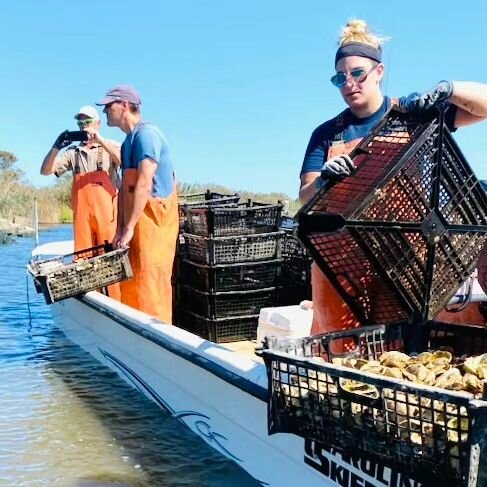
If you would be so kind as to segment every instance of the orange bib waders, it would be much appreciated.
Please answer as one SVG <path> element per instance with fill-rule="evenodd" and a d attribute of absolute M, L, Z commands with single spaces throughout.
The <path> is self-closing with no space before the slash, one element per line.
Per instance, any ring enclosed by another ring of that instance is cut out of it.
<path fill-rule="evenodd" d="M 117 219 L 117 191 L 112 182 L 108 173 L 102 170 L 75 174 L 72 189 L 72 204 L 74 219 L 74 235 L 75 251 L 81 250 L 103 244 L 105 241 L 112 242 L 116 231 Z M 108 287 L 109 296 L 120 301 L 120 293 L 119 284 L 115 284 Z"/>
<path fill-rule="evenodd" d="M 150 197 L 147 203 L 143 213 L 135 227 L 133 237 L 130 243 L 129 256 L 134 275 L 132 279 L 121 282 L 121 299 L 123 303 L 157 318 L 167 324 L 172 324 L 172 286 L 171 279 L 179 229 L 179 217 L 177 192 L 174 186 L 173 192 L 166 198 Z M 124 218 L 131 214 L 134 198 L 134 192 L 138 177 L 137 169 L 129 168 L 124 170 L 122 182 L 122 201 Z M 123 227 L 128 222 L 123 221 Z"/>

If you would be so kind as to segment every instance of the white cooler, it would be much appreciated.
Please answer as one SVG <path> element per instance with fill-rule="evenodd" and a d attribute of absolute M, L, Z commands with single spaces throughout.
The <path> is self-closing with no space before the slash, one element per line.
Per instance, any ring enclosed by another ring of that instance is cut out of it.
<path fill-rule="evenodd" d="M 294 305 L 290 306 L 262 308 L 260 312 L 257 331 L 257 346 L 260 346 L 266 336 L 272 336 L 288 338 L 298 338 L 310 335 L 313 316 L 313 310 L 304 308 L 299 305 Z"/>

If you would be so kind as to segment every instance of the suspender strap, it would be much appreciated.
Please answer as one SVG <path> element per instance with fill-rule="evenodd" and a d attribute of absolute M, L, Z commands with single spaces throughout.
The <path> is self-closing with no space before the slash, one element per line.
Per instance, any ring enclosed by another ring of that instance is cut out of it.
<path fill-rule="evenodd" d="M 96 170 L 99 171 L 103 171 L 103 148 L 99 145 L 97 149 L 96 164 Z M 73 171 L 74 169 L 74 174 L 80 174 L 81 170 L 79 162 L 81 155 L 79 149 L 75 149 L 74 158 L 75 159 L 74 166 Z"/>
<path fill-rule="evenodd" d="M 74 155 L 73 153 L 75 161 L 74 170 L 74 174 L 78 174 L 82 171 L 80 171 L 79 158 L 80 157 L 79 150 L 76 150 L 75 148 Z"/>
<path fill-rule="evenodd" d="M 97 156 L 97 160 L 96 162 L 98 171 L 103 171 L 103 148 L 100 146 L 98 146 Z"/>

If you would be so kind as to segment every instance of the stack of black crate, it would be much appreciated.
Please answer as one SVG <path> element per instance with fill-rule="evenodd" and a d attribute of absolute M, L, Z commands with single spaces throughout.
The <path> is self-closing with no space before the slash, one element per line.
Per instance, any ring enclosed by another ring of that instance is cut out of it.
<path fill-rule="evenodd" d="M 179 232 L 173 268 L 172 280 L 173 296 L 173 324 L 178 326 L 179 320 L 178 315 L 180 307 L 178 303 L 180 299 L 179 293 L 180 273 L 181 262 L 186 254 L 184 238 L 183 236 L 185 225 L 185 216 L 183 208 L 193 207 L 218 206 L 224 206 L 238 203 L 240 197 L 238 193 L 228 194 L 214 192 L 209 189 L 201 193 L 183 193 L 178 195 L 179 225 Z"/>
<path fill-rule="evenodd" d="M 260 308 L 278 305 L 278 287 L 282 261 L 281 256 L 283 233 L 279 228 L 282 204 L 271 205 L 249 201 L 242 203 L 224 203 L 217 205 L 183 205 L 184 221 L 184 231 L 182 235 L 184 250 L 180 258 L 177 282 L 177 318 L 179 326 L 216 343 L 255 339 Z"/>

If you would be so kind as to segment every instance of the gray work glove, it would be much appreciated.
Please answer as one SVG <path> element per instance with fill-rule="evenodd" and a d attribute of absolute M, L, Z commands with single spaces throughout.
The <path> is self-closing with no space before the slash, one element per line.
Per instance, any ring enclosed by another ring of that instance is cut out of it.
<path fill-rule="evenodd" d="M 435 106 L 451 97 L 453 93 L 453 83 L 444 80 L 439 82 L 435 87 L 421 94 L 417 93 L 413 93 L 406 97 L 402 97 L 399 102 L 400 111 L 406 112 L 415 115 L 420 115 L 425 112 L 426 112 Z"/>
<path fill-rule="evenodd" d="M 68 136 L 68 130 L 65 130 L 59 135 L 53 145 L 53 147 L 57 149 L 58 150 L 60 150 L 70 145 L 71 141 Z"/>
<path fill-rule="evenodd" d="M 321 173 L 321 177 L 326 181 L 338 181 L 343 179 L 348 176 L 352 175 L 356 168 L 356 167 L 349 155 L 344 154 L 342 155 L 333 157 L 325 162 L 322 168 Z"/>

